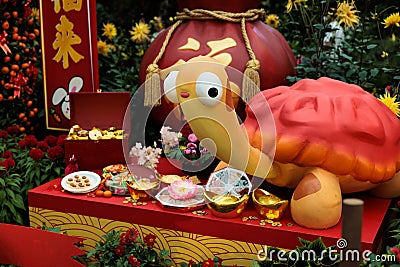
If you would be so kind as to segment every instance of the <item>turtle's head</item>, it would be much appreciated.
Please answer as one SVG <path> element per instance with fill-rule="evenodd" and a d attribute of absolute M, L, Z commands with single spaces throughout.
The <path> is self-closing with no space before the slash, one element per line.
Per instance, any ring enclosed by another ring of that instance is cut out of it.
<path fill-rule="evenodd" d="M 182 104 L 191 102 L 191 106 L 195 105 L 198 112 L 202 113 L 204 111 L 210 112 L 220 108 L 220 106 L 229 107 L 228 110 L 233 110 L 233 104 L 231 90 L 230 91 L 231 84 L 228 79 L 228 76 L 225 70 L 225 66 L 212 57 L 200 56 L 191 59 L 185 63 L 177 64 L 167 69 L 162 71 L 162 76 L 165 76 L 164 83 L 164 90 L 166 98 L 173 103 L 178 103 L 185 106 Z M 188 113 L 184 115 L 188 118 Z"/>
<path fill-rule="evenodd" d="M 256 175 L 260 177 L 266 177 L 270 165 L 270 161 L 268 157 L 249 145 L 247 134 L 241 127 L 237 116 L 235 112 L 232 97 L 233 94 L 231 90 L 234 86 L 229 80 L 225 66 L 213 58 L 201 56 L 189 60 L 188 62 L 174 65 L 168 69 L 162 71 L 161 75 L 164 80 L 164 91 L 166 96 L 171 102 L 178 103 L 191 128 L 203 145 L 210 151 L 216 154 L 218 158 L 234 167 Z"/>

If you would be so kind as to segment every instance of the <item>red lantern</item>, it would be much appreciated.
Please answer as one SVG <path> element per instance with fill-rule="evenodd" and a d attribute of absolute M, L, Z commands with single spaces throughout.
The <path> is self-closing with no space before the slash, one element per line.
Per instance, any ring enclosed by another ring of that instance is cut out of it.
<path fill-rule="evenodd" d="M 166 29 L 158 35 L 147 50 L 142 61 L 139 76 L 141 83 L 145 82 L 146 74 L 156 73 L 160 69 L 164 69 L 173 65 L 180 61 L 186 61 L 199 55 L 215 57 L 221 62 L 246 74 L 253 72 L 249 76 L 255 76 L 255 83 L 263 90 L 281 85 L 287 84 L 286 77 L 295 74 L 296 61 L 292 51 L 285 39 L 277 30 L 265 24 L 265 14 L 263 9 L 256 9 L 261 2 L 257 0 L 230 0 L 228 5 L 224 0 L 178 0 L 180 11 L 177 15 L 178 22 Z M 173 108 L 173 104 L 163 97 L 160 106 L 154 108 L 152 117 L 157 124 L 162 124 L 166 117 Z M 242 84 L 237 85 L 243 92 L 238 92 L 246 102 L 252 96 L 252 92 L 247 96 Z M 145 88 L 145 96 L 149 89 Z"/>

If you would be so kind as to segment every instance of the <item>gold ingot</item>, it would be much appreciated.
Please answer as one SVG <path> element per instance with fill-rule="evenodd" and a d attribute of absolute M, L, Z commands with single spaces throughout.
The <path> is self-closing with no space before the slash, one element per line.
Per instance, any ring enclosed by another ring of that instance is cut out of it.
<path fill-rule="evenodd" d="M 213 215 L 217 217 L 226 218 L 234 218 L 239 216 L 243 211 L 248 203 L 249 197 L 247 194 L 240 197 L 237 197 L 230 194 L 225 194 L 221 195 L 208 191 L 204 191 L 204 197 L 207 205 Z"/>
<path fill-rule="evenodd" d="M 276 196 L 270 193 L 265 190 L 258 188 L 252 192 L 252 197 L 253 201 L 256 208 L 259 214 L 264 218 L 271 220 L 278 220 L 282 218 L 287 207 L 290 201 L 286 200 L 283 200 Z"/>
<path fill-rule="evenodd" d="M 135 200 L 147 201 L 152 199 L 152 197 L 156 192 L 159 188 L 159 182 L 152 182 L 142 183 L 134 181 L 124 181 L 127 186 L 132 199 Z"/>

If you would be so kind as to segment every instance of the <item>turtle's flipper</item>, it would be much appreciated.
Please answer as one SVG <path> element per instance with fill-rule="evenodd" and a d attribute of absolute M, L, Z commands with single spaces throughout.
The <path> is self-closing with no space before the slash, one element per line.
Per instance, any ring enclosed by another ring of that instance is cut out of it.
<path fill-rule="evenodd" d="M 340 220 L 342 207 L 342 196 L 339 181 L 336 175 L 319 168 L 314 168 L 307 172 L 296 188 L 293 194 L 290 206 L 293 220 L 297 223 L 308 228 L 323 229 L 331 227 L 337 224 Z"/>

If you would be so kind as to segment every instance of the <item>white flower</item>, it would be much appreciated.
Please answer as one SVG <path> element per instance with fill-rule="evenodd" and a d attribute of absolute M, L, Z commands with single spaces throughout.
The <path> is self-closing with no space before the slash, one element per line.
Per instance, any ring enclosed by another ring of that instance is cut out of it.
<path fill-rule="evenodd" d="M 178 133 L 171 131 L 171 127 L 167 126 L 163 126 L 160 131 L 161 135 L 162 142 L 164 149 L 164 150 L 167 154 L 172 148 L 179 146 L 179 134 L 181 133 Z"/>
<path fill-rule="evenodd" d="M 143 147 L 141 143 L 137 143 L 132 147 L 130 152 L 130 156 L 135 157 L 137 160 L 137 164 L 148 167 L 153 168 L 157 166 L 162 151 L 161 149 L 156 147 L 156 143 L 154 143 L 154 147 L 148 146 L 150 147 Z"/>

